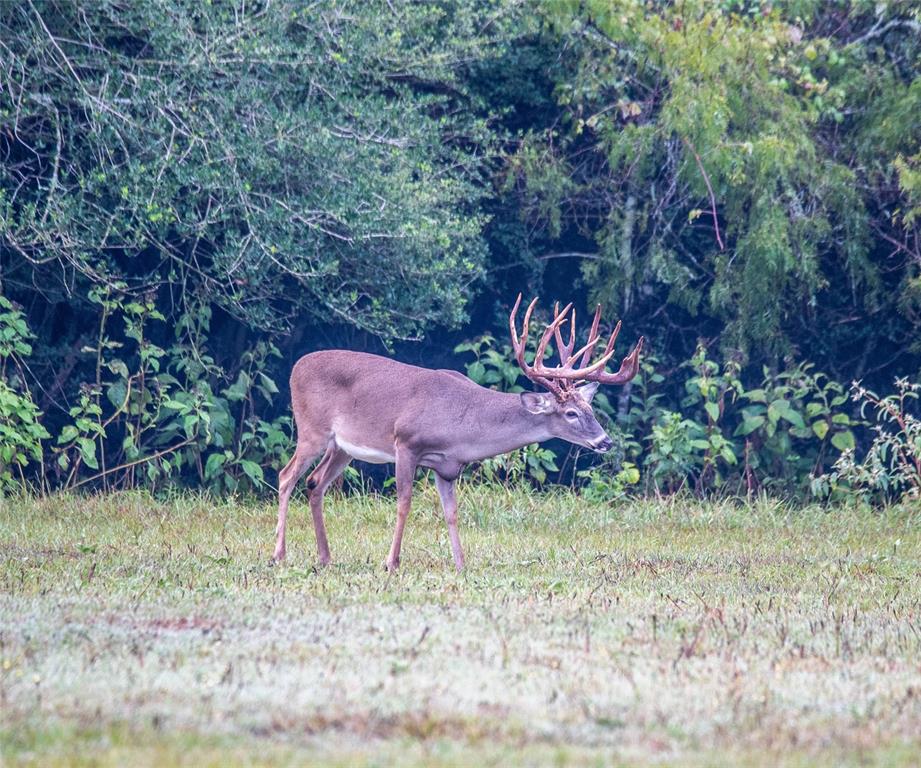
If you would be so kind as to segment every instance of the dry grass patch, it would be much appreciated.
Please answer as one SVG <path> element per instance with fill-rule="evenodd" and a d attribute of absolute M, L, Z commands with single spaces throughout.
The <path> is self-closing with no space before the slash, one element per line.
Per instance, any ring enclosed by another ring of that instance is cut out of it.
<path fill-rule="evenodd" d="M 793 510 L 766 501 L 753 505 L 637 502 L 616 507 L 587 505 L 572 494 L 539 495 L 466 487 L 461 508 L 470 568 L 456 576 L 433 489 L 421 492 L 409 525 L 402 571 L 390 577 L 381 570 L 394 513 L 392 500 L 375 497 L 333 497 L 328 520 L 334 566 L 318 571 L 314 566 L 312 532 L 304 505 L 294 506 L 287 565 L 268 568 L 274 522 L 272 505 L 185 497 L 163 502 L 142 495 L 2 501 L 0 517 L 0 687 L 3 757 L 13 764 L 462 764 L 722 764 L 765 765 L 912 764 L 921 740 L 921 529 L 918 511 L 907 507 L 874 514 L 842 510 Z"/>

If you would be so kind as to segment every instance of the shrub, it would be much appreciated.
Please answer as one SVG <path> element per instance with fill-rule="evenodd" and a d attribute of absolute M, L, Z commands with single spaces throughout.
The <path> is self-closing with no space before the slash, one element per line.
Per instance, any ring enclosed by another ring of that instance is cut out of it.
<path fill-rule="evenodd" d="M 861 416 L 869 409 L 874 412 L 873 440 L 863 459 L 858 462 L 854 446 L 847 446 L 835 462 L 832 471 L 812 478 L 812 492 L 819 497 L 850 500 L 865 504 L 905 497 L 916 499 L 921 497 L 921 421 L 917 408 L 921 384 L 911 382 L 905 378 L 896 378 L 894 393 L 882 397 L 854 381 L 851 391 L 854 401 L 860 404 Z"/>
<path fill-rule="evenodd" d="M 24 380 L 22 359 L 27 357 L 33 352 L 29 340 L 33 338 L 21 310 L 15 306 L 4 296 L 0 296 L 0 493 L 23 487 L 27 483 L 22 469 L 31 461 L 42 463 L 42 441 L 50 436 L 39 422 L 41 414 Z"/>

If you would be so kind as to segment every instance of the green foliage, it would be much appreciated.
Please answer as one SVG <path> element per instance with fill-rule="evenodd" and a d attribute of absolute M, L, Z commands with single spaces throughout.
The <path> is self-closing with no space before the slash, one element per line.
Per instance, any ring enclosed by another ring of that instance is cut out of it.
<path fill-rule="evenodd" d="M 439 331 L 471 320 L 463 332 L 487 334 L 457 348 L 473 381 L 513 393 L 525 385 L 503 339 L 508 298 L 526 287 L 587 307 L 599 300 L 656 350 L 627 392 L 597 395 L 598 412 L 622 450 L 588 465 L 534 446 L 479 468 L 493 482 L 580 482 L 591 496 L 614 499 L 629 491 L 806 494 L 810 476 L 822 478 L 840 453 L 858 449 L 865 434 L 838 382 L 858 378 L 873 386 L 916 368 L 921 347 L 921 139 L 916 126 L 921 107 L 921 16 L 915 5 L 859 1 L 637 3 L 632 0 L 556 0 L 534 7 L 509 0 L 379 4 L 282 0 L 250 7 L 185 0 L 83 4 L 35 0 L 0 13 L 0 278 L 5 303 L 0 306 L 0 482 L 95 488 L 200 486 L 216 492 L 268 490 L 291 445 L 284 381 L 295 358 L 317 347 L 401 350 L 396 342 L 431 334 L 417 360 L 444 358 Z"/>
<path fill-rule="evenodd" d="M 472 341 L 459 344 L 454 349 L 454 354 L 472 353 L 476 359 L 465 364 L 467 376 L 477 384 L 506 392 L 521 392 L 525 389 L 519 382 L 519 377 L 524 378 L 523 374 L 516 361 L 508 344 L 499 344 L 492 334 L 485 334 Z M 533 362 L 535 340 L 529 338 L 529 347 L 525 356 Z"/>
<path fill-rule="evenodd" d="M 631 388 L 630 407 L 616 419 L 616 428 L 622 431 L 626 457 L 646 469 L 646 485 L 670 493 L 685 487 L 702 494 L 718 491 L 751 494 L 763 488 L 782 495 L 806 497 L 811 476 L 824 470 L 840 452 L 853 448 L 856 439 L 854 429 L 864 424 L 848 412 L 845 388 L 804 363 L 775 375 L 765 368 L 759 386 L 746 388 L 737 362 L 731 360 L 722 367 L 708 357 L 706 349 L 700 345 L 693 358 L 678 368 L 688 373 L 680 384 L 657 372 L 657 360 L 648 356 Z M 680 413 L 662 404 L 673 399 L 668 393 L 669 385 L 681 387 Z"/>
<path fill-rule="evenodd" d="M 525 481 L 529 481 L 539 486 L 547 482 L 549 473 L 559 472 L 554 452 L 548 448 L 535 443 L 514 451 L 484 460 L 478 466 L 471 469 L 471 477 L 481 481 L 513 487 Z"/>
<path fill-rule="evenodd" d="M 63 487 L 99 482 L 104 487 L 131 487 L 140 484 L 155 488 L 193 480 L 211 491 L 263 490 L 266 469 L 279 469 L 284 463 L 290 440 L 286 419 L 279 416 L 269 420 L 261 418 L 260 410 L 271 407 L 279 389 L 266 371 L 270 360 L 280 355 L 275 345 L 261 340 L 243 354 L 233 379 L 215 363 L 207 348 L 211 313 L 201 305 L 189 307 L 196 317 L 182 316 L 174 331 L 174 343 L 167 349 L 150 341 L 151 332 L 166 321 L 150 299 L 134 300 L 119 285 L 91 291 L 88 299 L 101 308 L 96 342 L 81 351 L 92 357 L 96 380 L 84 383 L 77 403 L 69 409 L 70 420 L 60 429 L 55 448 Z"/>
<path fill-rule="evenodd" d="M 369 6 L 359 2 L 302 8 L 298 2 L 271 3 L 252 13 L 237 13 L 227 5 L 166 0 L 123 6 L 100 2 L 84 8 L 47 0 L 14 8 L 0 18 L 0 32 L 10 66 L 0 100 L 0 125 L 9 137 L 6 150 L 23 161 L 0 166 L 0 231 L 11 256 L 42 271 L 50 288 L 65 289 L 61 273 L 73 272 L 99 286 L 123 279 L 132 288 L 182 282 L 186 291 L 206 291 L 215 303 L 256 328 L 285 328 L 295 312 L 346 323 L 388 337 L 413 337 L 432 322 L 460 322 L 469 284 L 480 272 L 484 254 L 478 205 L 492 141 L 475 99 L 461 78 L 462 63 L 492 56 L 492 40 L 506 37 L 503 17 L 489 33 L 480 33 L 473 6 Z"/>
<path fill-rule="evenodd" d="M 733 434 L 745 438 L 745 468 L 759 478 L 760 484 L 787 490 L 801 489 L 805 478 L 817 471 L 828 461 L 831 448 L 840 451 L 854 447 L 855 438 L 853 427 L 859 423 L 843 407 L 848 399 L 843 386 L 821 373 L 815 373 L 811 364 L 801 364 L 787 371 L 772 375 L 767 369 L 760 387 L 740 393 L 741 419 Z"/>
<path fill-rule="evenodd" d="M 853 444 L 844 446 L 831 472 L 814 477 L 812 484 L 813 493 L 822 498 L 842 499 L 865 504 L 904 497 L 914 499 L 921 497 L 921 418 L 917 412 L 921 384 L 912 383 L 903 377 L 895 381 L 895 392 L 885 396 L 880 396 L 855 382 L 852 386 L 852 398 L 860 405 L 862 415 L 868 409 L 872 411 L 875 419 L 873 440 L 863 459 L 858 462 Z"/>
<path fill-rule="evenodd" d="M 30 340 L 34 338 L 29 329 L 22 312 L 5 297 L 0 294 L 0 494 L 21 487 L 26 483 L 23 469 L 31 460 L 41 464 L 43 458 L 41 441 L 51 437 L 39 421 L 41 414 L 23 382 L 22 369 L 22 359 L 30 355 L 32 351 Z"/>
<path fill-rule="evenodd" d="M 661 414 L 659 422 L 652 427 L 649 452 L 645 462 L 651 469 L 652 480 L 657 486 L 663 482 L 666 491 L 674 492 L 696 477 L 698 487 L 703 484 L 708 473 L 721 461 L 731 465 L 736 465 L 736 459 L 730 442 L 726 440 L 718 430 L 713 431 L 693 419 L 684 418 L 678 413 L 666 410 Z M 722 485 L 722 475 L 715 473 L 716 486 Z"/>
<path fill-rule="evenodd" d="M 28 357 L 32 352 L 32 346 L 30 342 L 34 337 L 30 330 L 21 308 L 15 306 L 5 297 L 0 294 L 0 362 L 1 370 L 5 375 L 10 362 L 15 363 L 18 357 Z"/>
<path fill-rule="evenodd" d="M 580 494 L 586 499 L 595 502 L 611 502 L 624 498 L 632 487 L 637 485 L 640 480 L 640 471 L 631 461 L 624 461 L 613 467 L 608 467 L 603 463 L 586 470 L 580 470 L 576 475 L 584 481 Z"/>
<path fill-rule="evenodd" d="M 39 422 L 40 413 L 28 393 L 21 393 L 10 387 L 5 380 L 0 379 L 0 493 L 21 487 L 26 483 L 21 469 L 31 461 L 42 462 L 42 452 L 41 441 L 50 437 L 47 431 Z M 14 468 L 19 475 L 14 477 L 13 472 Z"/>
<path fill-rule="evenodd" d="M 867 331 L 853 326 L 826 332 L 854 311 L 885 315 L 892 335 L 905 345 L 915 343 L 917 322 L 918 175 L 921 41 L 919 10 L 910 4 L 709 2 L 637 3 L 630 0 L 562 1 L 541 6 L 548 30 L 566 49 L 566 64 L 553 69 L 557 116 L 545 129 L 526 131 L 508 166 L 507 184 L 536 240 L 556 250 L 560 238 L 594 241 L 594 253 L 583 253 L 582 272 L 594 298 L 638 318 L 666 302 L 699 325 L 712 323 L 720 331 L 722 349 L 776 361 L 808 344 L 811 357 L 832 362 Z M 898 290 L 881 290 L 894 273 L 903 277 Z"/>

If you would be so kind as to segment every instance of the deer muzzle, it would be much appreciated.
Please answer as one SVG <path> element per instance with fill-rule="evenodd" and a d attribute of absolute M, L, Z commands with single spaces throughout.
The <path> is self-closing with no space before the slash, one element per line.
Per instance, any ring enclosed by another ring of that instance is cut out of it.
<path fill-rule="evenodd" d="M 600 453 L 604 453 L 610 450 L 613 446 L 613 442 L 606 434 L 600 438 L 594 440 L 589 443 L 590 447 L 596 452 Z"/>

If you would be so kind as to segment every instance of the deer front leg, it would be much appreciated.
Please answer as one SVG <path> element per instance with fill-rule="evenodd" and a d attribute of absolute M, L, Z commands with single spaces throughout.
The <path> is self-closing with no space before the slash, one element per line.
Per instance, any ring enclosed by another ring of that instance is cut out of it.
<path fill-rule="evenodd" d="M 445 520 L 447 524 L 455 567 L 459 573 L 463 570 L 465 562 L 457 526 L 457 503 L 455 491 L 456 480 L 447 480 L 443 478 L 436 472 L 435 477 L 436 487 L 440 497 Z"/>
<path fill-rule="evenodd" d="M 396 463 L 397 517 L 392 545 L 385 565 L 386 569 L 391 572 L 395 571 L 400 563 L 400 555 L 402 538 L 405 525 L 410 509 L 414 477 L 417 464 L 415 456 L 405 449 L 396 448 Z"/>

